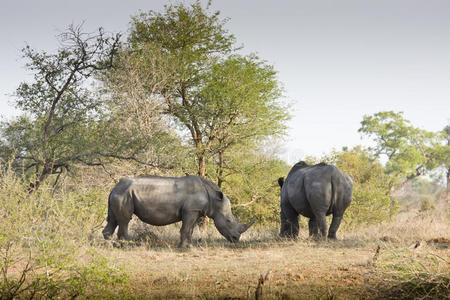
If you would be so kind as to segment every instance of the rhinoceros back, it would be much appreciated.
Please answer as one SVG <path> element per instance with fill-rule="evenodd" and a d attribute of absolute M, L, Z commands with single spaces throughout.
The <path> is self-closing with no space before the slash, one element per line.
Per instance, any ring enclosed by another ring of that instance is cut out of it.
<path fill-rule="evenodd" d="M 144 222 L 152 225 L 161 226 L 177 222 L 181 220 L 181 211 L 186 209 L 191 210 L 203 210 L 207 203 L 207 198 L 205 194 L 205 190 L 201 182 L 196 176 L 176 177 L 144 176 L 142 177 L 121 179 L 111 192 L 110 199 L 110 205 L 115 216 L 121 218 L 131 218 L 133 213 Z"/>

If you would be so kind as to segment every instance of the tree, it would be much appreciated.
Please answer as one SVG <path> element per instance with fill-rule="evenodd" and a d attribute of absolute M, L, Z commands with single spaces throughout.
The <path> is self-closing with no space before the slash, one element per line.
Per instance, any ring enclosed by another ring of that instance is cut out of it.
<path fill-rule="evenodd" d="M 70 25 L 68 30 L 59 36 L 61 47 L 56 54 L 49 54 L 33 50 L 29 45 L 23 49 L 23 56 L 30 61 L 26 65 L 28 69 L 34 72 L 34 83 L 21 83 L 16 92 L 16 106 L 23 111 L 23 115 L 12 121 L 2 123 L 0 149 L 3 160 L 13 159 L 13 167 L 17 170 L 22 170 L 27 174 L 32 173 L 34 178 L 31 183 L 31 189 L 37 189 L 42 181 L 51 174 L 60 174 L 64 171 L 70 169 L 71 165 L 78 162 L 91 160 L 93 153 L 90 145 L 92 141 L 90 129 L 95 122 L 95 115 L 102 105 L 101 99 L 96 97 L 86 88 L 88 81 L 94 73 L 110 68 L 113 62 L 114 57 L 119 48 L 120 35 L 108 35 L 100 28 L 97 34 L 83 33 L 81 27 Z"/>
<path fill-rule="evenodd" d="M 247 57 L 233 56 L 219 62 L 212 67 L 211 71 L 206 74 L 208 80 L 202 90 L 200 96 L 204 106 L 203 111 L 205 115 L 203 123 L 207 125 L 203 130 L 210 141 L 207 148 L 211 155 L 217 155 L 217 180 L 219 188 L 225 179 L 224 172 L 226 156 L 226 151 L 230 151 L 232 147 L 239 144 L 243 148 L 255 149 L 264 138 L 279 136 L 283 134 L 286 127 L 283 122 L 289 117 L 286 112 L 287 108 L 282 105 L 277 101 L 280 96 L 280 90 L 275 78 L 276 74 L 272 67 L 259 60 L 256 56 L 252 55 Z"/>
<path fill-rule="evenodd" d="M 387 157 L 386 170 L 393 178 L 410 180 L 426 173 L 440 166 L 447 165 L 450 155 L 450 149 L 444 142 L 446 137 L 444 132 L 431 132 L 413 126 L 410 121 L 406 120 L 401 113 L 396 113 L 392 111 L 386 111 L 377 113 L 371 116 L 364 116 L 359 132 L 373 138 L 376 145 L 369 150 L 379 159 L 383 155 Z"/>
<path fill-rule="evenodd" d="M 129 38 L 129 51 L 139 56 L 145 62 L 147 56 L 163 57 L 166 64 L 145 64 L 144 68 L 150 83 L 147 88 L 164 101 L 164 111 L 189 136 L 188 140 L 195 150 L 198 175 L 205 177 L 208 160 L 215 155 L 219 155 L 219 165 L 225 151 L 237 143 L 282 133 L 284 129 L 283 123 L 287 118 L 286 110 L 278 101 L 280 90 L 273 67 L 253 55 L 244 57 L 234 53 L 234 36 L 224 29 L 225 20 L 219 20 L 219 12 L 209 14 L 197 2 L 188 7 L 182 4 L 166 6 L 163 13 L 151 11 L 134 17 Z M 163 87 L 151 84 L 158 75 L 170 79 Z"/>
<path fill-rule="evenodd" d="M 141 48 L 139 52 L 129 51 L 120 51 L 116 57 L 114 64 L 114 69 L 103 72 L 100 77 L 104 84 L 104 94 L 109 95 L 98 125 L 104 128 L 99 131 L 105 133 L 102 140 L 109 146 L 99 150 L 103 157 L 112 157 L 136 161 L 138 165 L 156 168 L 171 169 L 180 164 L 180 151 L 184 150 L 179 137 L 170 129 L 169 120 L 164 114 L 164 102 L 158 92 L 173 80 L 171 72 L 167 72 L 171 67 L 165 55 L 157 56 L 154 50 L 149 44 Z M 149 65 L 155 72 L 150 74 L 147 69 Z M 106 129 L 115 128 L 114 132 Z"/>

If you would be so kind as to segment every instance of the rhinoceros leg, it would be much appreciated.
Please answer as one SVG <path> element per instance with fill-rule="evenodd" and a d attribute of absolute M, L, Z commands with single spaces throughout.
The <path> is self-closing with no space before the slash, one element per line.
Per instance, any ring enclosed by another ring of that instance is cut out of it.
<path fill-rule="evenodd" d="M 297 238 L 299 230 L 299 215 L 290 205 L 286 204 L 287 205 L 283 205 L 281 213 L 281 225 L 280 236 L 288 238 Z"/>
<path fill-rule="evenodd" d="M 342 216 L 339 216 L 333 215 L 332 221 L 328 232 L 328 238 L 331 239 L 336 239 L 336 233 L 340 225 L 342 218 Z"/>
<path fill-rule="evenodd" d="M 309 236 L 312 237 L 317 237 L 318 235 L 318 226 L 316 221 L 315 218 L 310 218 L 308 223 L 309 231 Z"/>
<path fill-rule="evenodd" d="M 119 223 L 118 235 L 118 239 L 121 240 L 130 240 L 128 233 L 128 226 L 129 222 L 121 222 L 123 223 Z"/>
<path fill-rule="evenodd" d="M 324 239 L 326 238 L 327 228 L 326 216 L 325 215 L 321 215 L 317 216 L 316 214 L 316 220 L 319 230 L 319 239 Z"/>
<path fill-rule="evenodd" d="M 117 226 L 117 222 L 116 221 L 114 218 L 108 218 L 107 224 L 103 230 L 102 232 L 105 239 L 109 239 L 111 237 L 115 230 Z"/>
<path fill-rule="evenodd" d="M 199 212 L 187 212 L 183 214 L 182 219 L 182 226 L 180 230 L 180 241 L 179 248 L 191 246 L 192 242 L 192 236 L 194 227 L 198 220 L 200 216 Z"/>

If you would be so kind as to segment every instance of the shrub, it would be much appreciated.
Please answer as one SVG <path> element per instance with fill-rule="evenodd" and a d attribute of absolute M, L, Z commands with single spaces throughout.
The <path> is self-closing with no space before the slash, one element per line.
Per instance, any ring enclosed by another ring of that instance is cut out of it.
<path fill-rule="evenodd" d="M 260 154 L 248 151 L 234 154 L 233 161 L 233 168 L 225 171 L 229 174 L 225 179 L 222 190 L 228 197 L 232 204 L 233 214 L 242 220 L 248 221 L 251 217 L 255 216 L 258 224 L 266 225 L 269 224 L 278 224 L 280 221 L 280 188 L 277 181 L 279 177 L 287 175 L 288 169 L 287 165 L 279 159 L 270 158 Z"/>
<path fill-rule="evenodd" d="M 97 253 L 88 250 L 89 237 L 93 230 L 101 224 L 106 214 L 103 193 L 90 189 L 81 194 L 76 192 L 55 191 L 43 185 L 37 192 L 30 193 L 27 184 L 15 176 L 10 170 L 0 171 L 0 270 L 3 276 L 0 282 L 0 298 L 4 299 L 23 298 L 49 298 L 86 296 L 92 293 L 98 293 L 104 295 L 107 290 L 126 281 L 126 274 L 121 270 L 110 266 L 109 262 Z"/>
<path fill-rule="evenodd" d="M 362 223 L 375 224 L 387 219 L 397 211 L 396 203 L 391 199 L 390 195 L 392 183 L 391 178 L 385 174 L 384 167 L 376 160 L 360 147 L 356 147 L 350 150 L 339 152 L 333 152 L 319 160 L 309 157 L 307 161 L 312 162 L 323 161 L 337 166 L 343 172 L 351 176 L 353 180 L 353 192 L 352 203 L 346 211 L 343 221 L 343 225 L 347 227 L 353 227 Z"/>
<path fill-rule="evenodd" d="M 421 204 L 420 211 L 423 212 L 429 211 L 434 209 L 435 208 L 434 203 L 434 197 L 430 195 L 422 195 L 421 198 Z"/>

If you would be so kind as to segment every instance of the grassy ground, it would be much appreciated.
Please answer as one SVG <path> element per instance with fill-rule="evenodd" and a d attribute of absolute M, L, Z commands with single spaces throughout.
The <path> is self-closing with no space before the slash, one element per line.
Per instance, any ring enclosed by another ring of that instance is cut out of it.
<path fill-rule="evenodd" d="M 338 234 L 339 242 L 318 242 L 308 239 L 306 226 L 303 219 L 299 238 L 295 241 L 279 239 L 278 228 L 254 226 L 244 233 L 239 243 L 233 244 L 226 241 L 211 224 L 203 233 L 196 228 L 193 237 L 196 245 L 187 250 L 178 250 L 180 224 L 155 228 L 133 219 L 130 228 L 133 242 L 105 241 L 100 233 L 104 224 L 107 186 L 103 192 L 96 189 L 82 190 L 78 188 L 56 193 L 50 187 L 31 194 L 16 178 L 8 173 L 0 177 L 0 299 L 106 299 L 366 299 L 449 299 L 450 277 L 450 224 L 448 202 L 424 212 L 415 211 L 403 212 L 392 219 L 376 226 L 362 225 L 352 230 L 342 227 Z"/>
<path fill-rule="evenodd" d="M 98 234 L 92 237 L 93 247 L 118 267 L 122 267 L 129 275 L 130 298 L 148 299 L 255 299 L 255 293 L 262 299 L 382 299 L 386 298 L 413 299 L 417 298 L 432 299 L 444 299 L 449 297 L 449 249 L 450 227 L 447 217 L 410 212 L 401 214 L 389 222 L 352 231 L 338 232 L 339 242 L 318 242 L 307 239 L 305 227 L 297 241 L 280 240 L 275 229 L 253 228 L 243 235 L 239 243 L 231 244 L 221 237 L 212 226 L 205 232 L 194 231 L 195 246 L 188 250 L 177 249 L 179 227 L 175 225 L 158 228 L 135 222 L 131 227 L 135 240 L 131 244 L 120 245 L 116 242 L 104 242 Z"/>
<path fill-rule="evenodd" d="M 201 299 L 449 299 L 450 277 L 450 225 L 448 200 L 444 199 L 421 212 L 410 207 L 390 220 L 375 226 L 362 225 L 351 230 L 343 226 L 338 233 L 339 242 L 318 242 L 308 239 L 304 218 L 299 238 L 295 241 L 279 239 L 278 228 L 254 226 L 242 235 L 240 243 L 232 244 L 226 241 L 212 225 L 204 233 L 195 228 L 194 237 L 195 245 L 189 250 L 178 250 L 180 224 L 161 227 L 153 227 L 134 220 L 129 228 L 134 241 L 125 244 L 114 241 L 105 241 L 101 234 L 106 212 L 105 198 L 111 187 L 105 185 L 103 190 L 84 184 L 66 188 L 56 192 L 53 188 L 44 186 L 37 192 L 30 194 L 27 186 L 11 172 L 0 172 L 0 299 Z"/>

